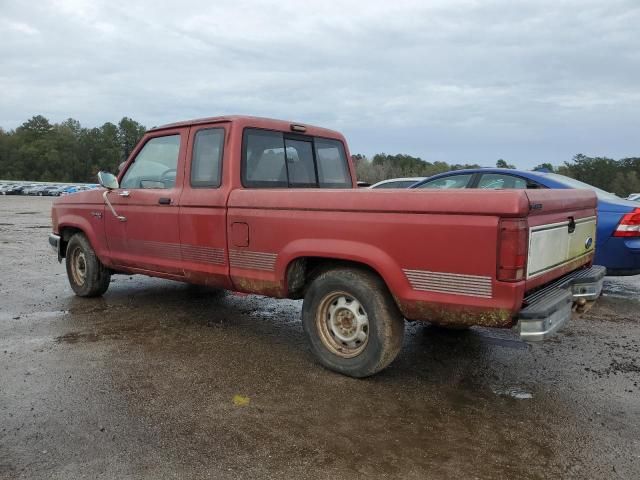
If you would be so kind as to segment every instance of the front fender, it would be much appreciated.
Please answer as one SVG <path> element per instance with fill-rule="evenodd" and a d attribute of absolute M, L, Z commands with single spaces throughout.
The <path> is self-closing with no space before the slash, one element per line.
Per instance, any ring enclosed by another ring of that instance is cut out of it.
<path fill-rule="evenodd" d="M 82 215 L 75 213 L 67 213 L 58 218 L 58 232 L 64 239 L 64 233 L 65 229 L 81 230 L 86 236 L 101 262 L 108 265 L 108 250 L 104 238 L 104 226 L 101 222 L 100 226 L 95 225 Z M 92 217 L 97 219 L 96 221 L 103 222 L 102 218 Z"/>

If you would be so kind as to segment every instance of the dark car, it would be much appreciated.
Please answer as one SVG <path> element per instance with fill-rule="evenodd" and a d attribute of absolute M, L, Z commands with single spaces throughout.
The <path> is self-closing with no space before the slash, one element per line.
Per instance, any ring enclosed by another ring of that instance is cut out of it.
<path fill-rule="evenodd" d="M 38 190 L 36 194 L 39 196 L 59 196 L 60 194 L 60 187 L 58 186 L 46 186 Z"/>
<path fill-rule="evenodd" d="M 640 210 L 637 203 L 622 199 L 610 193 L 587 184 L 565 176 L 549 172 L 491 168 L 482 168 L 453 171 L 433 176 L 410 187 L 415 188 L 449 189 L 454 188 L 509 189 L 538 189 L 542 188 L 563 189 L 589 189 L 595 191 L 598 198 L 598 217 L 595 264 L 606 266 L 608 275 L 631 275 L 640 274 Z"/>
<path fill-rule="evenodd" d="M 3 190 L 3 195 L 21 195 L 25 187 L 22 185 L 12 185 L 7 188 L 7 189 Z"/>
<path fill-rule="evenodd" d="M 39 184 L 28 184 L 30 185 L 25 185 L 21 193 L 25 195 L 37 195 L 37 192 L 41 190 L 44 186 Z"/>
<path fill-rule="evenodd" d="M 65 185 L 66 186 L 57 186 L 47 191 L 46 195 L 51 196 L 59 196 L 63 193 L 62 192 L 69 188 L 69 187 Z"/>

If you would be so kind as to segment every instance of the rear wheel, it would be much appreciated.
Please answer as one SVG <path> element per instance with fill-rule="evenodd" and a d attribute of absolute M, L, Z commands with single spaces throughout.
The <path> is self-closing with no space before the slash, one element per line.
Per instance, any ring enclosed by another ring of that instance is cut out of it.
<path fill-rule="evenodd" d="M 393 361 L 401 349 L 404 331 L 404 320 L 383 281 L 376 275 L 365 270 L 346 268 L 325 271 L 315 278 L 305 295 L 302 313 L 303 324 L 311 345 L 311 349 L 322 365 L 332 370 L 354 377 L 364 377 L 372 375 L 383 369 Z"/>
<path fill-rule="evenodd" d="M 92 297 L 99 296 L 105 293 L 109 286 L 111 274 L 109 270 L 99 260 L 85 235 L 81 233 L 76 233 L 71 238 L 68 243 L 66 251 L 66 266 L 67 274 L 71 287 L 76 295 L 83 297 Z"/>

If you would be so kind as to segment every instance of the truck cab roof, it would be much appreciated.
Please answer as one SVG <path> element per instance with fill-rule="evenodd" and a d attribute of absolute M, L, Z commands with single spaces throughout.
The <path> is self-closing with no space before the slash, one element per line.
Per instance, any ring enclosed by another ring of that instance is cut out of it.
<path fill-rule="evenodd" d="M 201 118 L 171 123 L 151 128 L 150 132 L 196 125 L 215 123 L 235 123 L 243 126 L 282 131 L 288 131 L 322 137 L 335 138 L 344 140 L 343 135 L 336 131 L 299 122 L 254 116 L 240 115 L 226 115 Z"/>

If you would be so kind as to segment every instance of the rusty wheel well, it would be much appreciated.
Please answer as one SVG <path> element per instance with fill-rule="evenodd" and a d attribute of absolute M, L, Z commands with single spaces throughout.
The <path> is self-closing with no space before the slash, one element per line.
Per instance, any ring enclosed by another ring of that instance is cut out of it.
<path fill-rule="evenodd" d="M 70 239 L 74 234 L 79 233 L 85 233 L 81 229 L 74 227 L 62 227 L 59 232 L 60 236 L 60 251 L 63 258 L 66 256 L 66 251 L 67 245 Z"/>
<path fill-rule="evenodd" d="M 308 287 L 318 275 L 328 270 L 339 268 L 355 268 L 369 272 L 379 277 L 384 283 L 384 278 L 375 269 L 368 265 L 360 262 L 347 260 L 323 257 L 299 257 L 290 262 L 286 271 L 286 277 L 287 297 L 295 299 L 303 298 Z"/>

